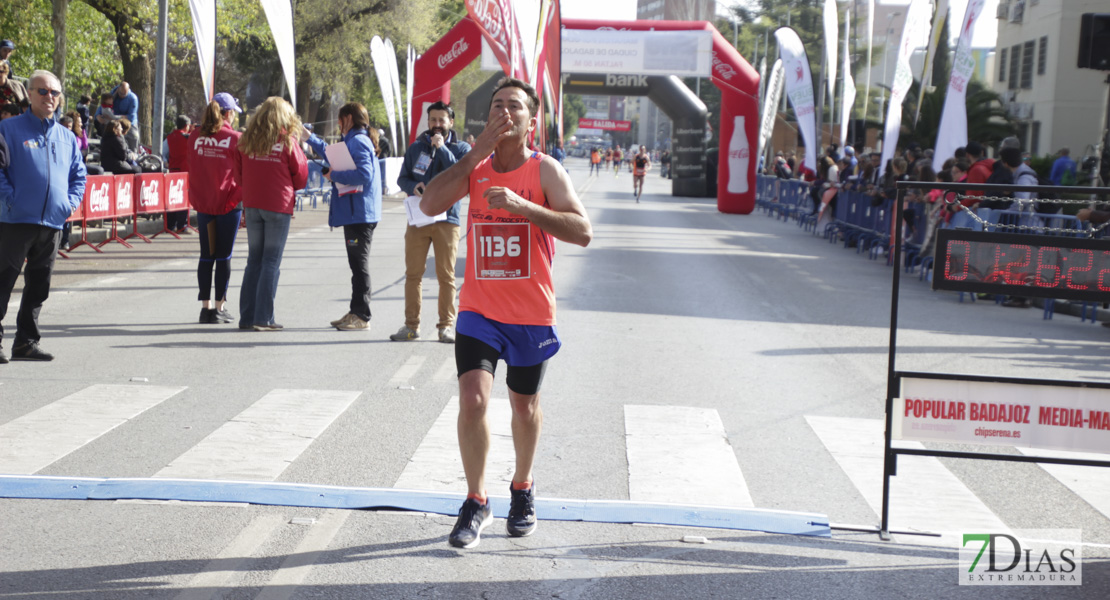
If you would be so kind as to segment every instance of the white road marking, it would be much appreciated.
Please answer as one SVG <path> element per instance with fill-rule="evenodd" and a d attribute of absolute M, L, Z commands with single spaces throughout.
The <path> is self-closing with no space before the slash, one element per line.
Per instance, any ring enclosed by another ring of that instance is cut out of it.
<path fill-rule="evenodd" d="M 330 509 L 324 512 L 291 554 L 285 560 L 267 584 L 255 598 L 255 600 L 287 600 L 293 597 L 297 587 L 305 581 L 319 556 L 328 549 L 333 539 L 353 511 L 347 510 Z"/>
<path fill-rule="evenodd" d="M 282 523 L 285 518 L 280 514 L 270 514 L 256 517 L 239 535 L 199 572 L 184 585 L 184 590 L 175 596 L 173 600 L 208 600 L 217 596 L 221 591 L 231 587 L 244 576 L 243 566 Z"/>
<path fill-rule="evenodd" d="M 452 355 L 447 357 L 435 373 L 432 380 L 436 383 L 444 383 L 453 381 L 457 381 L 457 367 L 454 355 Z"/>
<path fill-rule="evenodd" d="M 1110 519 L 1110 472 L 1104 467 L 1052 464 L 1038 465 L 1106 517 Z M 1017 448 L 1023 455 L 1092 460 L 1110 460 L 1110 456 L 1103 454 L 1037 449 Z"/>
<path fill-rule="evenodd" d="M 717 410 L 692 407 L 627 405 L 624 409 L 626 446 L 629 472 L 629 496 L 631 500 L 740 507 L 754 507 L 753 501 Z"/>
<path fill-rule="evenodd" d="M 0 427 L 0 473 L 13 474 L 33 474 L 182 391 L 187 388 L 140 385 L 119 385 L 97 384 L 81 390 L 7 423 Z"/>
<path fill-rule="evenodd" d="M 431 427 L 393 487 L 403 489 L 462 492 L 467 489 L 457 439 L 458 397 L 454 395 Z M 498 494 L 507 494 L 515 466 L 515 452 L 512 441 L 511 424 L 511 407 L 507 398 L 490 398 L 487 415 L 491 433 L 491 444 L 487 462 L 486 476 L 487 492 Z"/>
<path fill-rule="evenodd" d="M 900 456 L 898 460 L 898 476 L 892 477 L 890 493 L 890 528 L 896 530 L 913 530 L 946 533 L 979 531 L 1008 532 L 1009 528 L 969 489 L 935 457 Z M 806 416 L 807 422 L 876 514 L 881 514 L 883 477 L 883 420 L 875 419 Z M 899 442 L 899 447 L 924 448 L 920 443 Z"/>
<path fill-rule="evenodd" d="M 387 383 L 387 387 L 395 387 L 408 384 L 411 378 L 416 375 L 426 358 L 425 356 L 415 355 L 409 358 L 395 373 Z"/>
<path fill-rule="evenodd" d="M 303 390 L 273 390 L 219 428 L 153 476 L 169 478 L 273 481 L 337 418 L 359 397 L 360 391 Z"/>

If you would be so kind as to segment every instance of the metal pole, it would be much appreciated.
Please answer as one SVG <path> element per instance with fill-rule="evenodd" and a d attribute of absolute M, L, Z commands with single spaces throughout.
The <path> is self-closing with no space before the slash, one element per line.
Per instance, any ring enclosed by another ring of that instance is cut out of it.
<path fill-rule="evenodd" d="M 820 151 L 822 147 L 823 117 L 825 90 L 826 86 L 825 81 L 825 64 L 827 60 L 826 52 L 823 48 L 822 54 L 817 91 L 816 121 L 815 148 L 816 155 L 820 157 Z"/>
<path fill-rule="evenodd" d="M 153 153 L 160 155 L 164 131 L 166 71 L 167 33 L 168 11 L 168 0 L 159 0 L 159 18 L 157 30 L 157 51 L 155 81 L 151 146 Z"/>

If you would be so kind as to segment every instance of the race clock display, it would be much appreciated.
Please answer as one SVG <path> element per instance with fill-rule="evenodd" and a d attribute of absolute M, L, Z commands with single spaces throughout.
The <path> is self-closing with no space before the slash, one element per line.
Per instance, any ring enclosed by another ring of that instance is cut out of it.
<path fill-rule="evenodd" d="M 1110 240 L 956 230 L 939 230 L 934 266 L 933 289 L 1100 302 L 1110 300 Z"/>

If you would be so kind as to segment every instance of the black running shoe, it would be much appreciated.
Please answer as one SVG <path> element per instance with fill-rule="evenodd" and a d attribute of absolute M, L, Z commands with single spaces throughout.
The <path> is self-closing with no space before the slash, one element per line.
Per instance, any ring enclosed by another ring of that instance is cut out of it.
<path fill-rule="evenodd" d="M 216 324 L 220 322 L 216 309 L 202 308 L 199 317 L 198 322 L 202 324 Z"/>
<path fill-rule="evenodd" d="M 479 544 L 481 531 L 493 521 L 489 503 L 481 504 L 476 499 L 468 498 L 460 509 L 458 518 L 449 536 L 449 543 L 455 547 L 467 549 L 475 547 Z"/>
<path fill-rule="evenodd" d="M 535 498 L 534 492 L 535 488 L 534 483 L 528 490 L 515 490 L 510 483 L 511 503 L 506 523 L 507 531 L 511 537 L 522 537 L 530 535 L 535 531 L 537 523 L 534 504 Z"/>
<path fill-rule="evenodd" d="M 55 356 L 43 350 L 34 341 L 23 345 L 13 348 L 11 360 L 20 361 L 52 361 Z"/>

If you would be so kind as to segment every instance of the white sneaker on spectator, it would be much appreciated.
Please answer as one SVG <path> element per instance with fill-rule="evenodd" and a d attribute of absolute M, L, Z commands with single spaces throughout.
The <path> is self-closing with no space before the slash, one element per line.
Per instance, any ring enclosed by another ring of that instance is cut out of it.
<path fill-rule="evenodd" d="M 452 344 L 455 343 L 456 337 L 453 327 L 449 326 L 447 327 L 441 328 L 438 330 L 439 342 Z"/>

